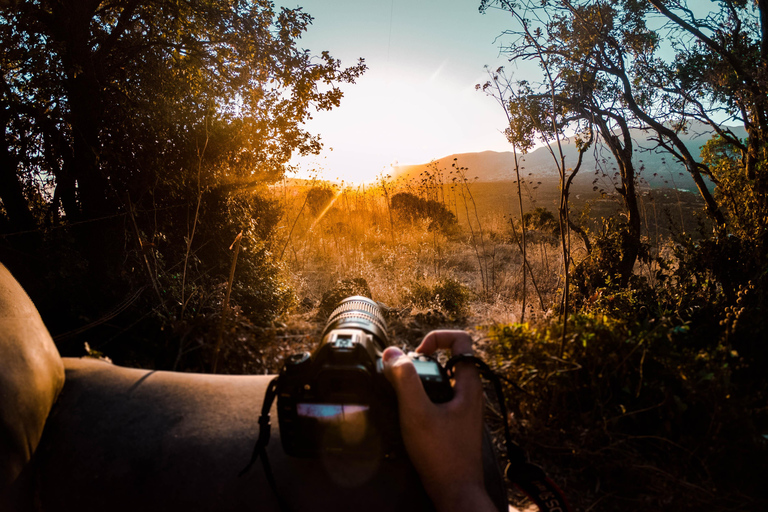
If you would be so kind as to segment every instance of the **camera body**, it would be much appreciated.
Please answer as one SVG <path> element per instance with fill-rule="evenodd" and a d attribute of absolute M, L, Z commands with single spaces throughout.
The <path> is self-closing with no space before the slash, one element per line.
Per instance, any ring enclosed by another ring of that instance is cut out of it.
<path fill-rule="evenodd" d="M 318 457 L 328 455 L 360 457 L 391 456 L 402 451 L 396 396 L 394 390 L 383 374 L 381 354 L 389 344 L 385 320 L 378 305 L 367 297 L 353 296 L 343 300 L 330 315 L 319 346 L 312 354 L 306 353 L 293 354 L 287 358 L 277 383 L 278 414 L 281 440 L 285 452 L 296 457 Z M 413 354 L 415 365 L 428 396 L 434 403 L 448 402 L 454 395 L 445 369 L 433 359 Z"/>

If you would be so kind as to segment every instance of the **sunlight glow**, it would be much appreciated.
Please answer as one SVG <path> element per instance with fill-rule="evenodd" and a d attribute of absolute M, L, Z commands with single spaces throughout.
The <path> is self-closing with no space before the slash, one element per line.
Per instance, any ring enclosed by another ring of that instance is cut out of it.
<path fill-rule="evenodd" d="M 392 165 L 425 163 L 454 153 L 491 150 L 505 151 L 510 148 L 500 131 L 493 137 L 488 136 L 488 115 L 503 115 L 493 101 L 474 89 L 475 82 L 464 80 L 460 82 L 445 71 L 448 62 L 442 62 L 432 69 L 414 70 L 380 77 L 374 70 L 346 92 L 341 107 L 333 111 L 319 113 L 307 126 L 309 130 L 320 132 L 325 148 L 320 155 L 291 161 L 301 168 L 303 179 L 316 171 L 321 179 L 359 184 L 373 182 L 382 172 L 386 174 Z"/>
<path fill-rule="evenodd" d="M 313 231 L 318 222 L 320 222 L 328 211 L 330 210 L 337 200 L 341 195 L 341 190 L 336 190 L 335 194 L 332 200 L 330 200 L 328 204 L 312 223 L 309 229 L 310 232 Z"/>
<path fill-rule="evenodd" d="M 499 54 L 498 35 L 507 28 L 508 20 L 503 16 L 479 14 L 475 4 L 457 0 L 422 2 L 375 2 L 371 0 L 332 2 L 321 0 L 305 0 L 301 5 L 315 17 L 312 26 L 301 39 L 306 48 L 327 48 L 346 65 L 353 64 L 360 56 L 364 58 L 369 70 L 353 85 L 345 86 L 340 106 L 330 111 L 317 112 L 306 125 L 308 132 L 320 135 L 324 148 L 320 155 L 293 159 L 290 163 L 299 168 L 298 178 L 315 177 L 347 184 L 369 183 L 382 173 L 386 174 L 392 165 L 422 164 L 457 153 L 510 150 L 502 131 L 506 122 L 505 115 L 494 100 L 475 90 L 475 85 L 488 79 L 483 66 L 488 65 L 491 69 L 510 64 L 505 56 Z M 529 74 L 520 67 L 523 77 Z M 509 65 L 516 69 L 524 64 Z"/>

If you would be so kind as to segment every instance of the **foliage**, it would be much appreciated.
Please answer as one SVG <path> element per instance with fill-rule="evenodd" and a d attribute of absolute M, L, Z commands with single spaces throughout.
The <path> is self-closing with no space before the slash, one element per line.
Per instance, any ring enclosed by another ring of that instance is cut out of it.
<path fill-rule="evenodd" d="M 737 502 L 749 508 L 751 500 L 767 499 L 756 475 L 766 471 L 766 447 L 761 441 L 757 419 L 744 414 L 743 407 L 755 408 L 754 398 L 733 382 L 740 369 L 738 354 L 716 343 L 702 346 L 694 336 L 689 324 L 673 316 L 647 314 L 638 307 L 634 315 L 623 308 L 622 318 L 608 315 L 597 307 L 569 318 L 571 338 L 563 357 L 556 357 L 562 325 L 556 321 L 536 328 L 526 323 L 494 326 L 484 350 L 506 377 L 519 384 L 525 393 L 509 388 L 519 441 L 526 445 L 532 458 L 545 457 L 553 471 L 570 481 L 569 492 L 578 507 L 594 506 L 596 510 L 611 510 L 629 500 L 638 500 L 653 509 L 693 510 L 703 506 L 718 508 Z M 566 447 L 561 453 L 540 449 L 541 445 Z M 628 297 L 636 306 L 655 307 L 652 303 Z M 668 462 L 683 459 L 680 465 Z"/>
<path fill-rule="evenodd" d="M 622 285 L 622 272 L 621 263 L 625 258 L 625 254 L 629 251 L 636 251 L 641 260 L 649 258 L 647 245 L 641 244 L 639 251 L 632 249 L 636 241 L 632 240 L 626 225 L 625 219 L 618 217 L 602 218 L 599 230 L 591 239 L 592 246 L 589 255 L 580 261 L 574 270 L 574 281 L 577 285 L 582 298 L 588 297 L 601 288 L 619 289 L 627 287 Z M 579 298 L 575 296 L 574 301 L 579 302 Z M 632 279 L 638 279 L 634 275 Z"/>
<path fill-rule="evenodd" d="M 456 226 L 457 221 L 455 215 L 451 212 L 440 202 L 430 199 L 426 200 L 408 192 L 401 192 L 391 196 L 391 205 L 392 209 L 399 213 L 400 217 L 412 223 L 419 219 L 427 219 L 430 221 L 429 228 L 431 230 L 438 229 L 444 232 Z"/>
<path fill-rule="evenodd" d="M 454 321 L 466 318 L 468 311 L 469 300 L 471 295 L 466 287 L 454 279 L 448 278 L 441 280 L 432 287 L 420 281 L 413 281 L 405 294 L 404 300 L 418 307 L 435 309 L 447 315 L 449 319 Z"/>
<path fill-rule="evenodd" d="M 525 225 L 527 230 L 540 230 L 550 232 L 555 234 L 559 234 L 559 225 L 557 220 L 553 213 L 544 207 L 537 207 L 531 211 L 523 213 L 522 220 Z"/>
<path fill-rule="evenodd" d="M 765 352 L 763 341 L 766 337 L 766 325 L 762 319 L 768 310 L 768 298 L 764 291 L 768 275 L 757 259 L 753 258 L 754 250 L 751 243 L 735 236 L 727 236 L 695 241 L 690 239 L 682 241 L 677 252 L 678 265 L 671 274 L 670 280 L 676 293 L 669 295 L 677 301 L 678 308 L 687 312 L 699 339 L 716 341 L 729 350 L 735 350 L 740 356 L 741 371 L 738 376 L 748 386 L 753 389 L 756 397 L 764 396 L 768 389 L 768 383 L 765 372 L 768 367 L 768 356 Z M 766 414 L 756 410 L 749 410 L 750 414 Z M 767 417 L 764 421 L 764 427 L 768 428 Z"/>
<path fill-rule="evenodd" d="M 326 209 L 336 195 L 330 187 L 326 186 L 322 186 L 320 187 L 314 187 L 308 191 L 307 199 L 306 200 L 311 213 L 316 217 Z"/>
<path fill-rule="evenodd" d="M 702 162 L 709 167 L 713 179 L 717 185 L 715 189 L 715 199 L 720 207 L 727 213 L 728 226 L 730 231 L 743 240 L 751 240 L 754 252 L 764 250 L 765 232 L 768 227 L 768 212 L 766 204 L 757 193 L 756 184 L 746 174 L 744 164 L 737 147 L 733 143 L 717 134 L 706 143 L 701 152 Z"/>
<path fill-rule="evenodd" d="M 243 236 L 232 287 L 232 301 L 256 325 L 264 325 L 293 305 L 295 299 L 273 257 L 274 230 L 283 212 L 263 185 L 281 177 L 293 154 L 318 152 L 320 139 L 302 127 L 315 111 L 338 107 L 342 96 L 341 85 L 353 82 L 366 69 L 362 61 L 346 69 L 326 51 L 316 57 L 296 44 L 313 19 L 299 8 L 276 10 L 271 2 L 134 1 L 98 2 L 58 1 L 5 2 L 0 9 L 0 119 L 4 132 L 0 148 L 0 227 L 6 236 L 0 245 L 1 256 L 42 303 L 41 311 L 55 333 L 89 324 L 100 326 L 88 336 L 123 336 L 129 327 L 137 339 L 157 328 L 173 334 L 178 344 L 146 340 L 148 359 L 176 366 L 196 327 L 214 335 L 233 258 L 228 248 L 239 231 Z M 123 315 L 111 331 L 104 323 L 112 308 Z M 45 298 L 51 290 L 70 299 L 64 305 Z"/>

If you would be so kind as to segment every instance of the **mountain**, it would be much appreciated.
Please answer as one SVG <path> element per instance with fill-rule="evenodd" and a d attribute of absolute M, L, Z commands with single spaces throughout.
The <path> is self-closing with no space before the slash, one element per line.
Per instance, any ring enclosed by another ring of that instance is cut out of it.
<path fill-rule="evenodd" d="M 482 182 L 498 182 L 515 180 L 513 152 L 484 151 L 477 153 L 464 153 L 447 156 L 426 164 L 396 166 L 392 177 L 398 181 L 420 180 L 420 174 L 426 171 L 433 173 L 435 168 L 442 171 L 444 181 L 450 181 L 453 176 L 453 164 L 467 169 L 464 174 L 468 180 Z M 672 187 L 684 190 L 695 190 L 695 184 L 683 165 L 679 163 L 666 151 L 654 149 L 655 145 L 647 131 L 633 130 L 632 134 L 635 141 L 635 163 L 642 186 L 653 188 Z M 618 176 L 615 160 L 606 147 L 598 150 L 594 146 L 586 153 L 577 181 L 595 180 L 606 183 Z M 522 179 L 553 178 L 559 175 L 553 157 L 547 147 L 540 147 L 524 156 L 519 156 Z M 693 124 L 682 139 L 693 156 L 699 156 L 701 147 L 711 138 L 712 129 L 702 124 Z M 575 165 L 578 155 L 574 139 L 561 141 L 567 168 Z M 742 127 L 728 127 L 739 137 L 746 137 L 746 130 Z"/>

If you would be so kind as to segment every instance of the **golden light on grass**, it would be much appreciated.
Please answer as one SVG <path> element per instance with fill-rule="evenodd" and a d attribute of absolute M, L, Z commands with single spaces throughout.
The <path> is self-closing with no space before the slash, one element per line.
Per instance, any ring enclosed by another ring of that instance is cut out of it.
<path fill-rule="evenodd" d="M 326 206 L 318 215 L 311 225 L 309 231 L 313 231 L 315 227 L 323 218 L 326 214 L 333 206 L 337 200 L 341 195 L 341 191 L 337 189 L 333 197 Z"/>

